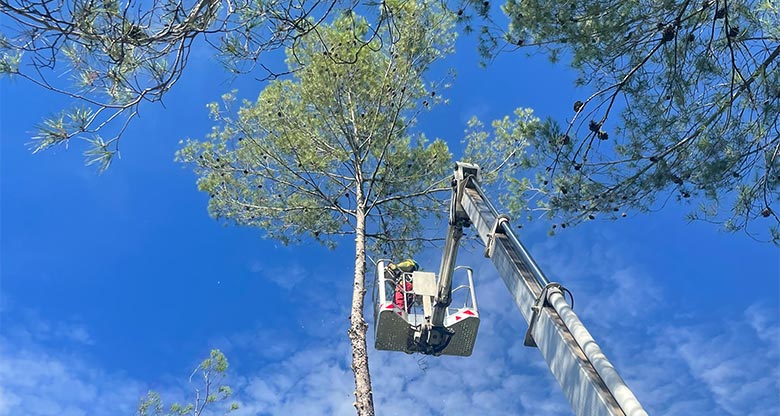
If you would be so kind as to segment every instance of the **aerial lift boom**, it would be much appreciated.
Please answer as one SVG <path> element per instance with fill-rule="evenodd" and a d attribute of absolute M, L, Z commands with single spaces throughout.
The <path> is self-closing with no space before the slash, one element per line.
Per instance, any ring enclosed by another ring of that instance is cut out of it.
<path fill-rule="evenodd" d="M 524 345 L 538 348 L 575 412 L 579 416 L 647 416 L 646 412 L 590 335 L 565 299 L 563 293 L 566 289 L 547 278 L 511 229 L 508 217 L 499 215 L 480 187 L 480 168 L 476 165 L 460 162 L 455 165 L 447 233 L 438 279 L 434 273 L 417 271 L 403 276 L 404 281 L 414 282 L 412 293 L 408 294 L 385 275 L 385 259 L 377 263 L 378 282 L 375 303 L 375 347 L 379 349 L 438 355 L 454 355 L 467 356 L 472 353 L 480 319 L 475 297 L 471 269 L 467 268 L 467 283 L 452 289 L 453 273 L 463 267 L 454 267 L 463 227 L 473 227 L 485 245 L 485 257 L 490 258 L 528 325 Z M 422 304 L 422 314 L 389 299 L 395 285 L 398 297 L 412 296 L 416 299 L 412 304 Z M 463 303 L 451 307 L 454 292 L 467 294 Z"/>
<path fill-rule="evenodd" d="M 472 225 L 485 245 L 485 253 L 492 261 L 529 326 L 524 341 L 525 345 L 539 349 L 577 416 L 620 415 L 641 416 L 647 413 L 598 346 L 563 296 L 564 289 L 559 283 L 550 282 L 512 231 L 507 217 L 499 214 L 480 188 L 480 168 L 474 164 L 457 163 L 455 169 L 449 222 L 430 332 L 435 334 L 435 328 L 441 325 L 441 317 L 448 304 L 453 267 L 463 226 Z"/>

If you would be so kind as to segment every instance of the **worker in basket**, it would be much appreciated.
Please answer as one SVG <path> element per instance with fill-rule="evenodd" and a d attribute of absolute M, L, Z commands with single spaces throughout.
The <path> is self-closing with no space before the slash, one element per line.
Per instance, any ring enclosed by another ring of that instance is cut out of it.
<path fill-rule="evenodd" d="M 389 263 L 385 269 L 385 274 L 386 278 L 391 278 L 395 283 L 394 304 L 401 309 L 405 309 L 408 314 L 414 301 L 412 274 L 415 271 L 419 270 L 419 266 L 413 259 L 407 259 L 397 264 Z"/>

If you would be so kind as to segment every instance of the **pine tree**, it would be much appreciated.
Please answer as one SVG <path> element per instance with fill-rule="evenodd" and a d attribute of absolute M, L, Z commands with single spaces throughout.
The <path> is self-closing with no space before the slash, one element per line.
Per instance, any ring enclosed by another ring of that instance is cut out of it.
<path fill-rule="evenodd" d="M 434 2 L 386 1 L 383 6 L 394 22 L 374 30 L 363 18 L 349 11 L 339 15 L 332 24 L 320 26 L 316 35 L 303 37 L 295 50 L 288 50 L 289 79 L 271 81 L 255 102 L 244 100 L 234 114 L 235 93 L 225 94 L 223 103 L 210 105 L 212 117 L 218 125 L 205 141 L 189 140 L 177 156 L 178 160 L 194 167 L 199 178 L 197 187 L 210 195 L 209 211 L 215 218 L 262 229 L 268 237 L 287 243 L 318 241 L 331 246 L 353 235 L 355 244 L 354 280 L 349 333 L 356 387 L 356 408 L 359 415 L 374 415 L 366 342 L 367 325 L 363 316 L 367 251 L 394 256 L 408 255 L 424 243 L 421 224 L 426 217 L 444 212 L 435 192 L 448 190 L 451 155 L 442 140 L 429 141 L 411 131 L 419 112 L 439 101 L 438 84 L 426 82 L 423 77 L 431 64 L 453 50 L 453 19 Z"/>

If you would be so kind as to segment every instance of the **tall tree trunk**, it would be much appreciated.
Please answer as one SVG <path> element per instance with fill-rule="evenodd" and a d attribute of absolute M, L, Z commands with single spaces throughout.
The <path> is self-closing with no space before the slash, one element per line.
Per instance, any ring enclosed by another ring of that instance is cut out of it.
<path fill-rule="evenodd" d="M 352 304 L 350 318 L 350 328 L 348 332 L 352 348 L 352 367 L 355 379 L 355 392 L 356 400 L 354 404 L 359 416 L 374 416 L 374 409 L 367 351 L 366 334 L 368 326 L 363 316 L 364 300 L 366 291 L 365 286 L 365 227 L 366 215 L 361 186 L 357 185 L 357 208 L 355 236 L 356 247 L 355 258 L 355 268 Z"/>

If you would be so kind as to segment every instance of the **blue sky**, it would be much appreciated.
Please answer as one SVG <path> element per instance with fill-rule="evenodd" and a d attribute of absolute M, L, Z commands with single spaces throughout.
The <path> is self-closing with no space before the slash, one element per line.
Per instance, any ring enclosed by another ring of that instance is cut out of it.
<path fill-rule="evenodd" d="M 214 348 L 221 348 L 231 361 L 230 378 L 243 415 L 354 414 L 347 334 L 353 255 L 349 239 L 334 252 L 318 246 L 285 247 L 261 238 L 258 230 L 222 226 L 206 215 L 207 196 L 196 192 L 193 173 L 172 161 L 180 138 L 203 138 L 211 127 L 204 105 L 234 87 L 241 97 L 254 99 L 262 86 L 251 79 L 232 82 L 200 52 L 162 106 L 145 106 L 123 140 L 120 159 L 103 175 L 84 165 L 80 146 L 32 155 L 27 146 L 34 125 L 45 115 L 56 113 L 69 102 L 17 79 L 0 79 L 0 415 L 129 415 L 148 389 L 160 390 L 167 401 L 184 401 L 192 391 L 186 382 L 192 368 Z M 764 415 L 780 409 L 780 260 L 777 247 L 752 241 L 743 234 L 725 234 L 712 225 L 684 221 L 685 208 L 670 204 L 663 211 L 612 222 L 594 221 L 551 238 L 541 229 L 527 228 L 520 237 L 550 278 L 561 282 L 574 293 L 578 314 L 651 415 Z M 538 351 L 521 346 L 526 326 L 489 262 L 475 249 L 461 251 L 458 263 L 474 267 L 482 322 L 473 357 L 433 358 L 370 350 L 370 363 L 378 414 L 572 414 Z M 418 127 L 429 137 L 445 137 L 456 150 L 468 117 L 498 118 L 520 106 L 533 107 L 540 116 L 566 117 L 579 94 L 570 88 L 574 76 L 564 68 L 518 53 L 503 55 L 486 70 L 478 68 L 473 42 L 463 40 L 449 63 L 459 70 L 447 104 L 425 114 Z M 425 269 L 439 265 L 439 251 L 430 249 L 417 257 Z"/>

